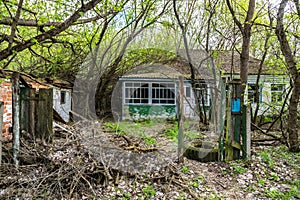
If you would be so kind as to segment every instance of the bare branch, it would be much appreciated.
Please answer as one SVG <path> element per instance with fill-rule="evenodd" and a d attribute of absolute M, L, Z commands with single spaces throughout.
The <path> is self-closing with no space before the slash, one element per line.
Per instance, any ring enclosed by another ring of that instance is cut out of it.
<path fill-rule="evenodd" d="M 298 16 L 300 17 L 300 9 L 299 0 L 293 0 L 295 4 L 297 11 Z"/>
<path fill-rule="evenodd" d="M 241 22 L 239 21 L 238 20 L 236 17 L 235 13 L 233 9 L 229 0 L 226 0 L 227 5 L 232 16 L 234 21 L 240 30 L 242 32 L 243 32 L 243 28 Z"/>
<path fill-rule="evenodd" d="M 62 23 L 60 22 L 53 22 L 49 21 L 42 24 L 38 23 L 38 20 L 31 20 L 19 19 L 17 23 L 17 26 L 37 27 L 39 26 L 46 27 L 54 26 L 58 26 Z M 89 23 L 93 21 L 98 21 L 96 20 L 102 19 L 108 15 L 116 13 L 115 11 L 111 10 L 110 12 L 103 14 L 98 14 L 97 16 L 89 18 L 84 19 L 80 19 L 76 21 L 72 24 L 70 25 L 75 25 Z M 0 24 L 5 25 L 11 26 L 12 24 L 13 23 L 11 18 L 5 18 L 1 20 L 0 19 Z"/>
<path fill-rule="evenodd" d="M 20 17 L 21 9 L 23 4 L 23 0 L 20 0 L 18 6 L 18 8 L 16 12 L 16 16 L 13 19 L 11 27 L 11 33 L 9 37 L 9 40 L 8 49 L 11 49 L 13 42 L 13 40 L 15 36 L 16 29 L 17 23 Z"/>
<path fill-rule="evenodd" d="M 39 43 L 45 40 L 55 36 L 64 31 L 70 26 L 78 20 L 82 15 L 82 13 L 84 13 L 90 10 L 100 2 L 102 0 L 92 0 L 88 3 L 84 5 L 86 6 L 80 8 L 73 13 L 72 15 L 59 25 L 56 27 L 52 29 L 34 37 L 24 42 L 24 44 L 18 44 L 14 46 L 11 48 L 7 48 L 1 51 L 0 52 L 0 61 L 5 59 L 12 55 L 13 53 L 20 52 L 32 46 L 38 42 Z"/>

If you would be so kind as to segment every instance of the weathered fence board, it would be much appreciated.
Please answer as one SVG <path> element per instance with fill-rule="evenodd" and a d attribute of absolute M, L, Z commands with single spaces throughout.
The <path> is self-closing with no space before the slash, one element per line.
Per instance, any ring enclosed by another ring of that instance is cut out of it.
<path fill-rule="evenodd" d="M 37 123 L 37 135 L 38 133 L 42 140 L 49 140 L 51 135 L 53 132 L 53 90 L 51 89 L 40 89 L 39 92 L 39 99 L 37 106 L 37 114 L 38 118 Z"/>
<path fill-rule="evenodd" d="M 2 102 L 0 102 L 0 131 L 1 129 L 0 136 L 0 165 L 1 167 L 2 159 L 2 127 L 3 119 L 4 107 L 4 103 Z"/>
<path fill-rule="evenodd" d="M 44 141 L 49 140 L 53 130 L 52 126 L 53 120 L 53 89 L 39 89 L 38 93 L 36 93 L 36 90 L 31 88 L 21 88 L 21 111 L 20 109 L 21 130 L 26 131 L 30 135 L 32 139 L 38 138 Z"/>

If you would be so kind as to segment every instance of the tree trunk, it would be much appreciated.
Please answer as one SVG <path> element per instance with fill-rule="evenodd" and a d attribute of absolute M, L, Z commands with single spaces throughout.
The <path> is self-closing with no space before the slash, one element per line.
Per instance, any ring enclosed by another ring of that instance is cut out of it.
<path fill-rule="evenodd" d="M 287 123 L 288 129 L 287 127 L 288 136 L 289 150 L 293 152 L 299 152 L 300 150 L 298 136 L 297 118 L 298 114 L 298 107 L 300 95 L 300 73 L 297 69 L 296 63 L 289 44 L 286 34 L 284 30 L 283 20 L 284 16 L 284 10 L 288 1 L 289 0 L 282 0 L 277 14 L 277 19 L 276 34 L 278 39 L 280 43 L 281 50 L 284 56 L 287 65 L 288 71 L 292 79 L 293 84 L 293 88 L 292 93 L 290 99 L 288 119 Z"/>
<path fill-rule="evenodd" d="M 233 9 L 229 0 L 226 0 L 227 5 L 229 9 L 235 23 L 237 25 L 241 32 L 243 37 L 242 44 L 242 49 L 240 57 L 240 64 L 241 62 L 240 71 L 240 79 L 241 77 L 242 88 L 241 103 L 244 104 L 244 97 L 248 76 L 248 70 L 249 52 L 251 35 L 252 21 L 253 15 L 254 17 L 255 5 L 256 4 L 255 0 L 249 0 L 247 15 L 243 24 L 238 20 Z"/>
<path fill-rule="evenodd" d="M 297 123 L 298 119 L 297 118 L 299 114 L 298 113 L 298 103 L 300 99 L 300 77 L 299 74 L 296 78 L 296 79 L 294 82 L 294 87 L 291 95 L 289 107 L 288 126 L 287 132 L 288 132 L 289 139 L 290 151 L 295 152 L 299 152 L 300 150 L 299 142 L 298 137 L 298 131 L 299 127 L 297 127 L 299 123 Z"/>

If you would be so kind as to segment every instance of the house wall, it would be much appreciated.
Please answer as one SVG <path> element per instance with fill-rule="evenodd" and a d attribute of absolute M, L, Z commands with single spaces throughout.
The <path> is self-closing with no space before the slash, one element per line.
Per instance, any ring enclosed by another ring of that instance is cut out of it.
<path fill-rule="evenodd" d="M 281 84 L 285 85 L 285 89 L 287 89 L 289 86 L 289 79 L 287 76 L 283 75 L 261 75 L 260 78 L 259 83 L 261 95 L 260 98 L 260 108 L 258 112 L 258 115 L 262 115 L 266 110 L 267 109 L 271 107 L 269 106 L 272 102 L 272 96 L 271 85 L 274 84 Z M 249 75 L 248 78 L 248 84 L 256 84 L 257 75 Z M 253 102 L 252 101 L 251 106 L 254 111 L 255 107 L 256 109 L 257 103 Z M 239 75 L 234 75 L 233 78 L 239 78 Z M 231 75 L 226 75 L 227 81 L 230 76 Z M 276 106 L 275 104 L 275 106 L 274 109 Z"/>
<path fill-rule="evenodd" d="M 12 90 L 11 83 L 9 79 L 0 79 L 0 101 L 4 102 L 4 109 L 3 120 L 3 124 L 1 128 L 4 140 L 8 140 L 12 139 L 12 135 L 9 131 L 9 128 L 12 127 Z"/>
<path fill-rule="evenodd" d="M 63 89 L 55 87 L 53 89 L 53 107 L 56 111 L 62 118 L 65 122 L 69 122 L 70 121 L 70 117 L 71 105 L 72 104 L 71 99 L 71 90 L 69 89 Z M 62 96 L 62 92 L 65 92 L 65 99 L 64 103 L 61 102 Z"/>
<path fill-rule="evenodd" d="M 12 127 L 12 102 L 12 84 L 10 79 L 0 78 L 0 101 L 4 102 L 4 108 L 3 119 L 2 132 L 4 141 L 7 140 L 11 140 L 12 138 L 12 134 L 9 129 Z M 42 85 L 38 83 L 34 82 L 28 82 L 31 86 L 37 90 L 41 88 L 49 88 L 48 86 Z"/>
<path fill-rule="evenodd" d="M 164 104 L 158 105 L 157 104 L 131 105 L 125 104 L 125 100 L 122 103 L 122 120 L 140 119 L 147 118 L 173 118 L 177 116 L 177 103 L 174 105 L 162 105 Z M 195 111 L 194 113 L 195 105 L 195 96 L 191 88 L 193 88 L 192 87 L 190 82 L 186 81 L 184 84 L 185 90 L 185 95 L 188 87 L 190 91 L 190 97 L 186 97 L 184 100 L 184 113 L 185 117 L 190 118 L 195 118 Z M 176 101 L 178 89 L 178 82 L 175 86 L 175 103 Z M 149 82 L 156 83 L 161 83 L 158 81 L 152 80 Z M 122 96 L 124 100 L 124 90 L 122 90 Z M 165 81 L 164 83 L 169 83 Z M 122 84 L 123 86 L 124 88 L 124 84 Z M 138 80 L 135 81 L 139 82 Z M 174 82 L 169 82 L 172 83 Z"/>
<path fill-rule="evenodd" d="M 184 84 L 184 90 L 185 94 L 184 103 L 184 116 L 187 118 L 195 118 L 196 115 L 195 114 L 194 110 L 197 109 L 196 106 L 195 101 L 195 97 L 194 92 L 193 92 L 191 83 L 187 82 L 185 83 Z M 190 95 L 191 95 L 190 97 L 186 96 L 187 92 L 186 90 L 189 89 L 190 91 Z"/>
<path fill-rule="evenodd" d="M 2 135 L 4 140 L 10 140 L 12 139 L 12 135 L 9 131 L 10 127 L 12 127 L 12 88 L 11 81 L 10 79 L 0 78 L 0 101 L 4 102 L 3 124 L 1 128 Z M 71 90 L 67 89 L 61 89 L 54 87 L 53 90 L 54 90 L 53 99 L 53 108 L 60 114 L 63 119 L 67 122 L 69 121 L 69 113 L 71 110 Z M 30 82 L 29 80 L 28 84 L 29 84 L 38 91 L 39 89 L 44 88 L 49 88 L 50 86 L 40 84 L 35 82 Z M 65 103 L 64 105 L 60 103 L 61 95 L 60 91 L 65 91 L 66 96 Z"/>
<path fill-rule="evenodd" d="M 177 110 L 175 105 L 124 105 L 123 108 L 123 115 L 122 119 L 124 120 L 141 119 L 146 119 L 151 118 L 151 119 L 159 117 L 160 118 L 171 118 L 176 117 L 176 110 Z"/>

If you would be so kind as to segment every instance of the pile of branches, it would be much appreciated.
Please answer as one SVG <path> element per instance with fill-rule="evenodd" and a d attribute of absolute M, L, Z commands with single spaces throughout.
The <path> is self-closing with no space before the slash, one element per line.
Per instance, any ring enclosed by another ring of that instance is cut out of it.
<path fill-rule="evenodd" d="M 12 199 L 19 198 L 23 199 L 56 197 L 60 199 L 65 198 L 69 199 L 71 198 L 80 199 L 84 196 L 97 196 L 96 189 L 98 185 L 106 185 L 112 178 L 116 176 L 117 171 L 107 169 L 104 165 L 86 151 L 80 143 L 80 137 L 75 135 L 63 135 L 66 137 L 62 138 L 60 133 L 60 138 L 55 138 L 53 142 L 45 145 L 41 142 L 34 142 L 22 138 L 19 159 L 20 164 L 17 169 L 11 162 L 7 163 L 2 163 L 0 170 L 0 198 Z M 6 157 L 6 161 L 13 160 Z M 10 156 L 9 152 L 6 156 Z"/>
<path fill-rule="evenodd" d="M 4 160 L 0 168 L 0 199 L 35 199 L 39 198 L 44 199 L 83 199 L 93 197 L 102 197 L 103 188 L 113 185 L 117 185 L 120 180 L 129 178 L 143 182 L 158 180 L 162 180 L 163 182 L 167 183 L 173 180 L 172 175 L 177 174 L 177 170 L 170 166 L 165 166 L 163 170 L 156 173 L 148 173 L 146 176 L 128 172 L 111 166 L 104 162 L 104 158 L 115 157 L 113 154 L 109 155 L 110 151 L 106 151 L 106 156 L 99 158 L 100 154 L 97 154 L 98 145 L 89 147 L 90 143 L 86 141 L 98 142 L 96 136 L 94 139 L 71 128 L 66 129 L 64 128 L 55 132 L 52 142 L 46 144 L 42 141 L 33 141 L 24 135 L 20 140 L 21 144 L 20 152 L 18 157 L 19 161 L 18 169 L 13 163 L 12 154 L 12 149 L 6 149 Z M 97 134 L 103 139 L 100 141 L 103 146 L 111 137 L 114 141 L 126 139 L 128 148 L 124 147 L 125 152 L 129 151 L 136 152 L 142 158 L 144 153 L 149 152 L 140 147 L 130 148 L 133 141 L 126 137 L 113 135 L 104 137 L 106 133 L 100 130 L 100 125 L 95 128 L 102 132 Z M 156 148 L 150 148 L 152 152 Z"/>

